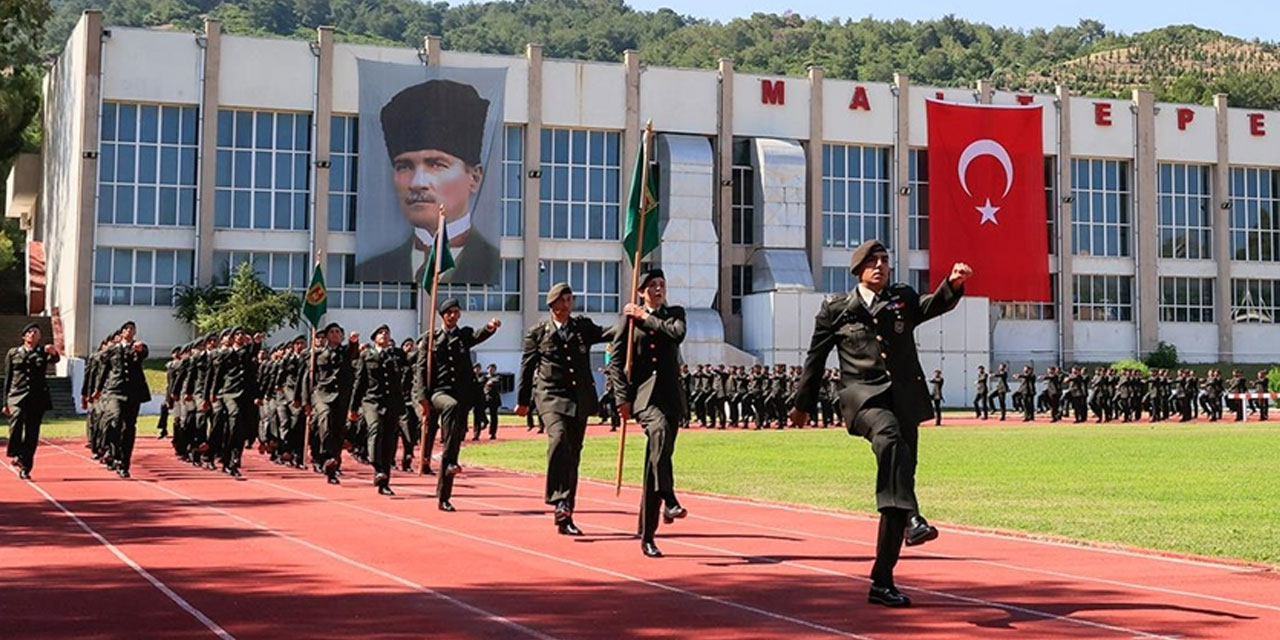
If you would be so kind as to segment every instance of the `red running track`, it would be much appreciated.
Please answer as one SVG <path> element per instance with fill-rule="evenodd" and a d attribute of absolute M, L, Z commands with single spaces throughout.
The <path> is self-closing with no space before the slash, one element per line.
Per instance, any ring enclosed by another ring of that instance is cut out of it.
<path fill-rule="evenodd" d="M 664 559 L 644 558 L 636 538 L 638 492 L 629 486 L 616 498 L 610 485 L 584 481 L 576 520 L 588 535 L 577 539 L 557 535 L 542 499 L 542 477 L 469 467 L 456 483 L 453 515 L 435 510 L 434 478 L 394 476 L 395 498 L 376 496 L 367 469 L 350 462 L 342 486 L 329 486 L 318 475 L 274 466 L 248 453 L 243 481 L 176 462 L 164 441 L 140 440 L 130 481 L 120 480 L 87 458 L 80 443 L 47 443 L 40 448 L 33 484 L 0 474 L 0 627 L 5 638 L 282 638 L 929 638 L 1280 638 L 1280 576 L 1271 570 L 1132 552 L 1098 549 L 948 528 L 936 542 L 905 550 L 897 581 L 916 603 L 910 610 L 888 610 L 864 602 L 876 528 L 872 517 L 692 494 L 681 495 L 692 516 L 658 531 Z"/>

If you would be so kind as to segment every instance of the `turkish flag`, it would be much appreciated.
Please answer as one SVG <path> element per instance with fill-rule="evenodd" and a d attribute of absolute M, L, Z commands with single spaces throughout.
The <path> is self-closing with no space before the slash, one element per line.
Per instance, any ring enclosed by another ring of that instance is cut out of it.
<path fill-rule="evenodd" d="M 1041 106 L 1000 106 L 951 104 L 931 100 L 927 102 L 928 143 L 930 254 L 931 281 L 938 282 L 949 275 L 955 262 L 965 262 L 973 268 L 973 274 L 966 284 L 966 293 L 1001 300 L 1050 302 Z"/>

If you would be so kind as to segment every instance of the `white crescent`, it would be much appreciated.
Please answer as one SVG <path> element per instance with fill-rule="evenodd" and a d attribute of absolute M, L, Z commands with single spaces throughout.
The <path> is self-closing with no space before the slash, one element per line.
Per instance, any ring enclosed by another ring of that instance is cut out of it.
<path fill-rule="evenodd" d="M 1011 159 L 1006 149 L 996 141 L 989 139 L 981 139 L 973 142 L 964 149 L 958 161 L 958 172 L 960 182 L 967 195 L 973 196 L 967 184 L 966 173 L 971 162 L 981 156 L 988 155 L 997 159 L 1001 164 L 1006 174 L 1006 181 L 1003 196 L 1007 196 L 1013 183 L 1014 171 Z"/>

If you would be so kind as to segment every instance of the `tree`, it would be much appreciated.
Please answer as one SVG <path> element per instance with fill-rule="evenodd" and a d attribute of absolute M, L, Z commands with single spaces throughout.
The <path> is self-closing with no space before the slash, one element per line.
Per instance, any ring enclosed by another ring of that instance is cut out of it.
<path fill-rule="evenodd" d="M 251 263 L 241 263 L 232 276 L 230 283 L 221 294 L 210 293 L 207 288 L 188 288 L 180 292 L 179 310 L 174 314 L 181 318 L 191 317 L 184 299 L 187 295 L 194 297 L 194 327 L 201 333 L 213 332 L 235 327 L 239 327 L 250 333 L 262 332 L 266 333 L 285 326 L 297 327 L 301 320 L 302 299 L 290 292 L 276 292 L 260 280 Z"/>

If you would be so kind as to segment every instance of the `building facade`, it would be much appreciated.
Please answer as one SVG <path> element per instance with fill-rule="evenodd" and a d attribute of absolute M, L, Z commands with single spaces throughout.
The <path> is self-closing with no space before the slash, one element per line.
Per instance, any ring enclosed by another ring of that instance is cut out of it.
<path fill-rule="evenodd" d="M 552 281 L 571 281 L 584 311 L 604 323 L 616 320 L 631 278 L 620 240 L 628 179 L 644 122 L 653 121 L 663 173 L 664 241 L 650 261 L 666 269 L 675 301 L 690 309 L 689 362 L 800 362 L 814 308 L 801 308 L 799 321 L 783 320 L 821 294 L 850 289 L 848 266 L 853 247 L 871 237 L 890 245 L 897 279 L 930 289 L 925 100 L 1043 105 L 1044 162 L 1053 302 L 987 301 L 965 312 L 957 354 L 1014 365 L 1109 361 L 1149 353 L 1161 340 L 1176 345 L 1185 361 L 1280 361 L 1280 143 L 1280 113 L 1232 108 L 1224 95 L 1212 107 L 1156 103 L 1149 92 L 1137 91 L 1127 100 L 1082 97 L 1061 86 L 1055 95 L 914 86 L 905 75 L 888 84 L 826 78 L 819 67 L 800 78 L 738 73 L 726 58 L 716 71 L 651 67 L 634 51 L 620 64 L 545 59 L 536 44 L 521 57 L 442 51 L 438 37 L 425 37 L 422 50 L 338 43 L 326 27 L 311 41 L 224 36 L 214 20 L 200 34 L 103 26 L 100 13 L 84 15 L 47 78 L 43 170 L 30 234 L 45 247 L 48 274 L 47 311 L 61 316 L 68 352 L 80 355 L 126 318 L 135 319 L 156 348 L 186 342 L 192 331 L 171 315 L 175 285 L 217 282 L 233 264 L 250 261 L 270 286 L 302 292 L 315 255 L 326 265 L 331 318 L 362 332 L 386 321 L 399 338 L 415 335 L 423 318 L 413 284 L 360 284 L 351 277 L 360 204 L 356 199 L 358 60 L 507 68 L 500 285 L 458 288 L 473 323 L 499 317 L 507 328 L 479 349 L 481 362 L 517 369 L 522 330 L 544 316 L 542 297 Z M 944 345 L 941 328 L 920 342 Z M 968 361 L 954 374 L 968 378 Z"/>

